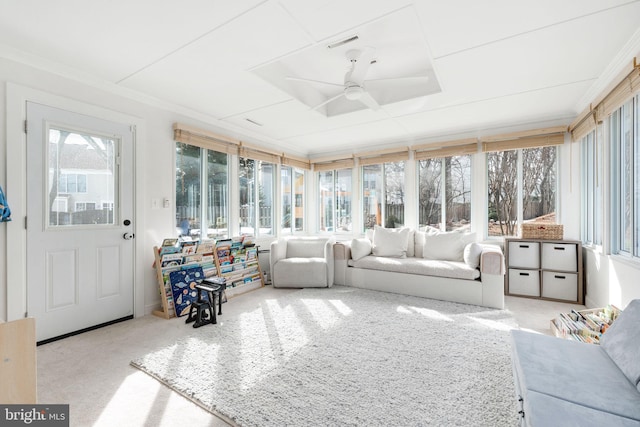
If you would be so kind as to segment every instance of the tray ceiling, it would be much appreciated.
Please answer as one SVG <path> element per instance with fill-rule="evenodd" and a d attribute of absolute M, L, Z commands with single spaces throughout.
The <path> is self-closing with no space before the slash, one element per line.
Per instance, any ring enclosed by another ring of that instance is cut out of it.
<path fill-rule="evenodd" d="M 460 137 L 570 123 L 640 49 L 640 1 L 586 0 L 515 2 L 504 0 L 489 2 L 463 1 L 307 0 L 258 1 L 187 0 L 177 3 L 151 0 L 95 2 L 23 0 L 0 0 L 0 55 L 148 103 L 185 114 L 222 133 L 279 150 L 313 156 Z M 289 77 L 343 83 L 351 62 L 346 57 L 348 49 L 375 47 L 374 62 L 366 73 L 366 80 L 418 76 L 429 77 L 402 85 L 363 84 L 382 107 L 375 111 L 341 97 L 320 108 L 312 108 L 341 93 L 343 88 L 302 83 Z M 328 45 L 356 35 L 356 41 L 332 48 Z"/>

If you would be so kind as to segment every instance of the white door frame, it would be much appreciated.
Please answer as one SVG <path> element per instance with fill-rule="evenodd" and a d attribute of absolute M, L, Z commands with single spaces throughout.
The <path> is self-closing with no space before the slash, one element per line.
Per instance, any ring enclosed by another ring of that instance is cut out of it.
<path fill-rule="evenodd" d="M 6 195 L 11 199 L 12 221 L 7 223 L 7 240 L 6 244 L 7 262 L 7 321 L 24 318 L 27 311 L 27 278 L 26 233 L 24 221 L 26 214 L 26 135 L 24 128 L 27 101 L 38 103 L 115 122 L 125 123 L 135 126 L 134 141 L 134 214 L 133 223 L 137 232 L 134 242 L 134 317 L 145 315 L 144 294 L 144 270 L 141 262 L 144 258 L 144 222 L 143 185 L 144 157 L 141 153 L 141 143 L 146 137 L 145 121 L 139 118 L 81 102 L 12 83 L 6 83 L 6 116 L 7 168 Z"/>

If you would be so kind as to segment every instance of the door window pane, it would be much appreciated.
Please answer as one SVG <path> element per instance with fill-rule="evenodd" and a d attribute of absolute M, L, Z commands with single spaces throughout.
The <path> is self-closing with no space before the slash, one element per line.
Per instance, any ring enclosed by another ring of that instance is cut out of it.
<path fill-rule="evenodd" d="M 104 209 L 102 204 L 97 204 L 95 200 L 103 200 L 112 205 L 116 200 L 117 178 L 115 164 L 117 141 L 113 139 L 60 128 L 50 128 L 48 146 L 48 193 L 46 202 L 49 226 L 96 225 L 115 225 L 114 209 Z"/>
<path fill-rule="evenodd" d="M 382 166 L 380 163 L 373 165 L 367 165 L 362 167 L 363 185 L 363 223 L 365 229 L 373 229 L 375 225 L 382 225 L 382 193 L 383 189 Z"/>
<path fill-rule="evenodd" d="M 281 173 L 281 229 L 283 234 L 290 234 L 292 231 L 292 220 L 293 216 L 292 203 L 292 178 L 293 168 L 286 166 L 281 166 Z"/>

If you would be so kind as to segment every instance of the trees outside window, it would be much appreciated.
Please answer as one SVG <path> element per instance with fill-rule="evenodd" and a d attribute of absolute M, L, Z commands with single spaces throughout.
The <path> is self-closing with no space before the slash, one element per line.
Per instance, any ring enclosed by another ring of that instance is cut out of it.
<path fill-rule="evenodd" d="M 471 155 L 418 160 L 418 202 L 419 212 L 418 217 L 420 227 L 429 226 L 449 231 L 470 227 L 471 211 Z"/>
<path fill-rule="evenodd" d="M 556 195 L 557 191 L 556 170 L 556 147 L 552 146 L 495 152 L 487 153 L 488 214 L 488 236 L 518 236 L 519 221 L 536 221 L 555 222 Z"/>

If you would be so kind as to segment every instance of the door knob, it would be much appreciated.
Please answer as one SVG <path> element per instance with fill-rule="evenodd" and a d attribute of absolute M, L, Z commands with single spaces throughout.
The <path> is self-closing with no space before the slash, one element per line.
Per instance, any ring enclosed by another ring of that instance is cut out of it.
<path fill-rule="evenodd" d="M 126 240 L 130 240 L 134 238 L 134 234 L 132 233 L 126 232 L 123 234 L 123 238 Z"/>

